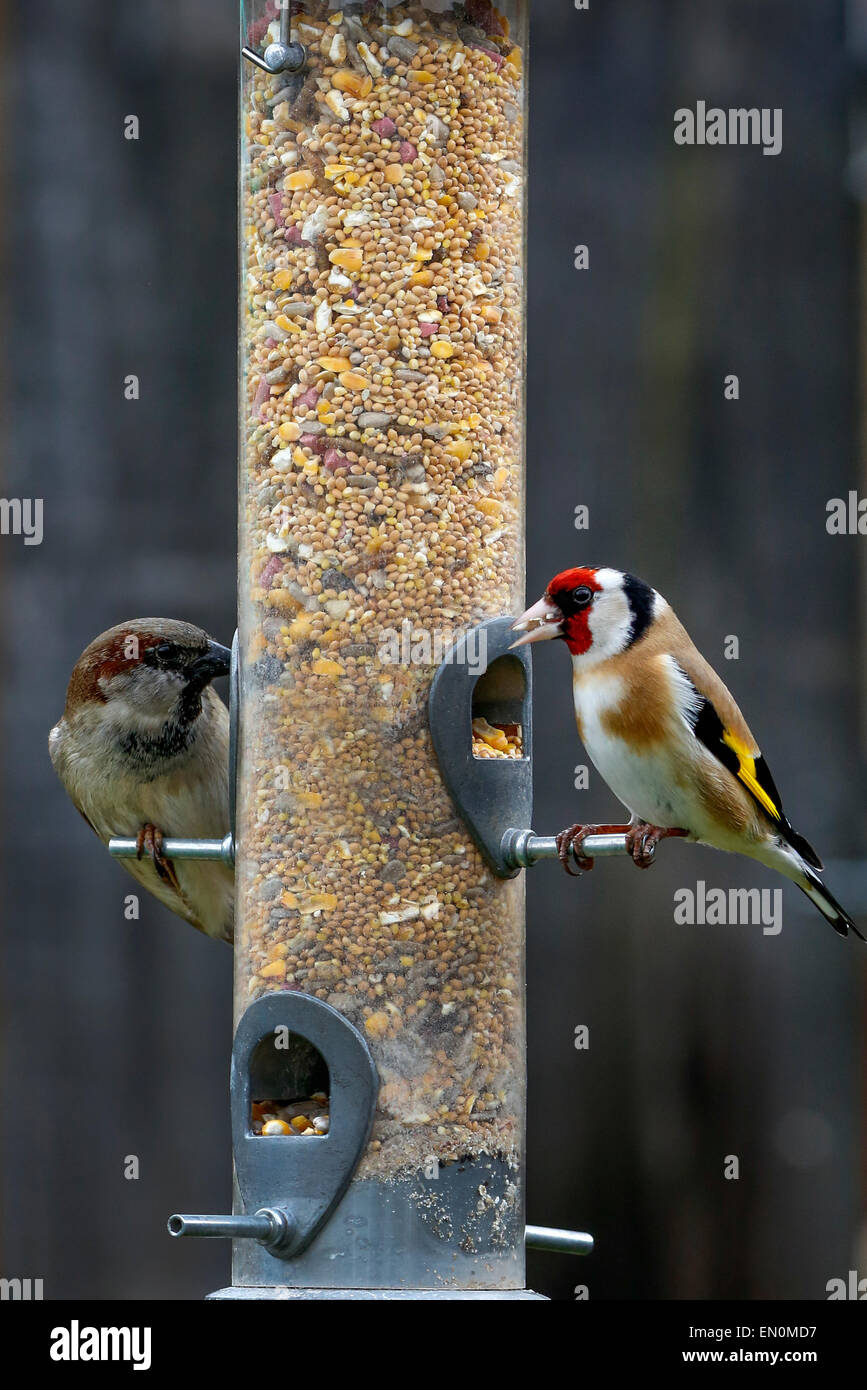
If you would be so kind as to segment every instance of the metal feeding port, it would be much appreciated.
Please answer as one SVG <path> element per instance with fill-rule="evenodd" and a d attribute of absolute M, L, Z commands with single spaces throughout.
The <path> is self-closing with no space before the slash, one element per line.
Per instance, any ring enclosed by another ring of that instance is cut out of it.
<path fill-rule="evenodd" d="M 237 1244 L 238 1283 L 262 1286 L 273 1281 L 273 1261 L 299 1257 L 341 1200 L 369 1139 L 380 1081 L 366 1041 L 338 1012 L 319 1000 L 305 995 L 269 994 L 255 1001 L 246 1011 L 236 1032 L 231 1065 L 231 1104 L 236 1183 L 243 1214 L 222 1217 L 178 1215 L 170 1217 L 167 1229 L 175 1236 L 231 1237 L 237 1242 L 253 1241 L 255 1245 Z M 329 1121 L 326 1132 L 312 1134 L 313 1142 L 305 1143 L 286 1126 L 287 1134 L 254 1132 L 253 1105 L 277 1105 L 311 1097 L 319 1086 L 328 1099 Z"/>
<path fill-rule="evenodd" d="M 508 651 L 514 638 L 509 617 L 490 619 L 462 636 L 445 657 L 434 678 L 429 696 L 429 718 L 432 740 L 443 778 L 455 805 L 489 866 L 499 877 L 508 878 L 518 875 L 521 865 L 504 854 L 504 825 L 529 825 L 532 813 L 532 666 L 527 648 Z M 483 757 L 475 751 L 480 728 L 501 731 L 506 744 L 506 729 L 519 730 L 517 756 Z"/>
<path fill-rule="evenodd" d="M 532 666 L 528 647 L 510 650 L 515 637 L 510 616 L 487 620 L 464 634 L 446 655 L 433 680 L 429 700 L 429 716 L 432 739 L 443 778 L 455 806 L 490 868 L 501 878 L 511 878 L 540 861 L 558 859 L 557 838 L 537 835 L 529 828 L 532 817 Z M 630 852 L 625 833 L 586 835 L 580 851 L 588 857 L 609 857 Z M 478 748 L 480 741 L 493 751 L 493 757 Z"/>

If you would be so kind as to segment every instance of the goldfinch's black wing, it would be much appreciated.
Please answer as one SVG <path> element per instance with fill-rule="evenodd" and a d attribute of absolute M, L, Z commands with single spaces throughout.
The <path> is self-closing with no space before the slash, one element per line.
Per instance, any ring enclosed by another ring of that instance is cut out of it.
<path fill-rule="evenodd" d="M 784 840 L 794 848 L 813 868 L 821 870 L 823 866 L 818 854 L 804 837 L 794 830 L 784 813 L 780 796 L 765 759 L 758 750 L 752 751 L 744 738 L 724 722 L 710 698 L 696 689 L 694 685 L 696 699 L 688 717 L 695 736 L 741 783 L 770 819 Z"/>

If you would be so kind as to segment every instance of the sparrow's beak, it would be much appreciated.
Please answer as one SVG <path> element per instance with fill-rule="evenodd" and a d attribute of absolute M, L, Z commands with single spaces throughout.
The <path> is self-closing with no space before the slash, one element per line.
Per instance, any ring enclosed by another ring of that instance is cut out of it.
<path fill-rule="evenodd" d="M 214 679 L 228 674 L 231 666 L 231 650 L 214 641 L 210 641 L 204 653 L 191 664 L 188 669 L 188 679 L 202 686 Z"/>
<path fill-rule="evenodd" d="M 538 602 L 526 610 L 512 625 L 513 632 L 530 628 L 524 635 L 511 644 L 511 650 L 518 646 L 563 636 L 562 625 L 564 621 L 564 615 L 558 606 L 545 594 Z"/>

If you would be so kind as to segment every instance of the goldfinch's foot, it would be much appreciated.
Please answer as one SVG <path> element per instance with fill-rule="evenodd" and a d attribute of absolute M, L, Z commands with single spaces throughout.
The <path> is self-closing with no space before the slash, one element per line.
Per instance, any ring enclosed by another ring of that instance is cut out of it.
<path fill-rule="evenodd" d="M 173 887 L 178 885 L 172 864 L 165 856 L 163 852 L 164 839 L 163 832 L 155 826 L 149 823 L 142 826 L 138 832 L 136 841 L 137 847 L 137 859 L 141 860 L 146 852 L 151 859 L 156 872 L 161 879 Z"/>
<path fill-rule="evenodd" d="M 654 861 L 656 848 L 661 839 L 669 837 L 686 837 L 690 832 L 679 828 L 662 828 L 642 822 L 627 827 L 627 846 L 637 867 L 644 869 L 649 868 Z"/>
<path fill-rule="evenodd" d="M 580 848 L 586 837 L 601 834 L 628 834 L 633 827 L 625 825 L 586 825 L 576 824 L 563 830 L 555 837 L 559 859 L 566 873 L 570 876 L 580 876 L 581 871 L 588 872 L 594 867 L 594 859 L 581 853 Z M 578 869 L 577 873 L 570 865 L 577 861 Z"/>

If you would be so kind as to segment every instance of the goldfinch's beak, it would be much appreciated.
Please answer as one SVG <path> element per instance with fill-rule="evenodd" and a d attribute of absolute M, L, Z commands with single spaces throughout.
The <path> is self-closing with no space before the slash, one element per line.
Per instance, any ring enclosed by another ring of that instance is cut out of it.
<path fill-rule="evenodd" d="M 512 631 L 529 630 L 521 637 L 511 644 L 511 649 L 519 646 L 562 636 L 563 613 L 557 605 L 545 595 L 535 604 L 526 610 L 512 625 Z"/>

